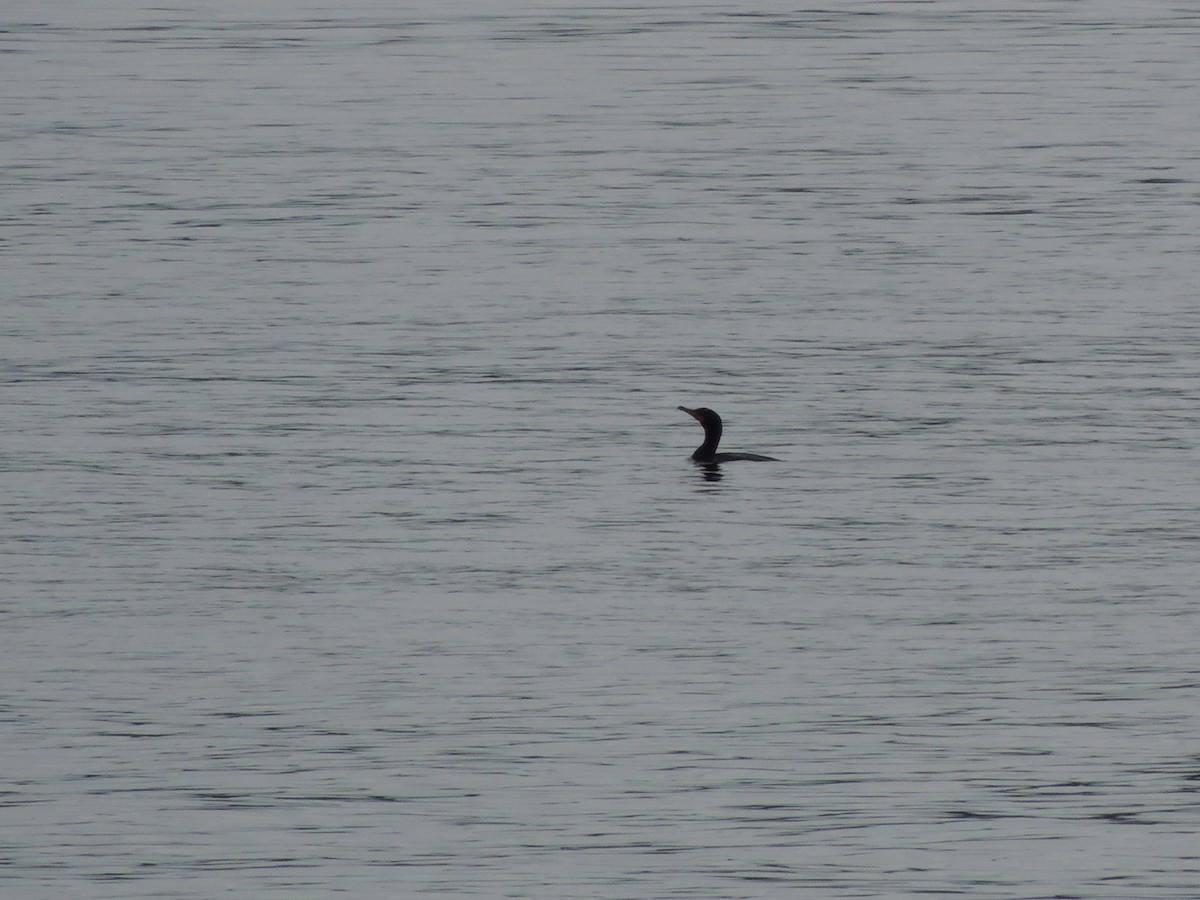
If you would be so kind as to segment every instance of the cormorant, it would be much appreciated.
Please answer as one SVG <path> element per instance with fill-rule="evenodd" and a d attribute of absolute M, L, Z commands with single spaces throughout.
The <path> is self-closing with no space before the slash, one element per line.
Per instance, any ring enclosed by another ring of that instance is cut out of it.
<path fill-rule="evenodd" d="M 719 415 L 711 409 L 705 408 L 689 409 L 679 405 L 678 409 L 693 417 L 704 427 L 705 439 L 702 445 L 691 456 L 692 460 L 700 464 L 718 463 L 741 460 L 754 461 L 780 461 L 772 457 L 750 453 L 717 453 L 716 449 L 722 436 L 722 421 Z"/>

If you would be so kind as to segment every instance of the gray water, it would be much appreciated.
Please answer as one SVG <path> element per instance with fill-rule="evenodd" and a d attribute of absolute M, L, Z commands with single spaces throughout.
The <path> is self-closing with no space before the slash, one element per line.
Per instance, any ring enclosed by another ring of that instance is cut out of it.
<path fill-rule="evenodd" d="M 351 3 L 112 3 L 7 3 L 0 24 L 4 436 L 0 479 L 0 894 L 17 898 L 279 896 L 1182 898 L 1200 896 L 1200 492 L 1197 488 L 1200 319 L 1200 17 L 1188 4 L 1148 2 L 749 4 Z M 726 418 L 725 448 L 771 454 L 782 462 L 697 468 L 687 458 L 702 436 L 677 405 L 714 407 Z"/>

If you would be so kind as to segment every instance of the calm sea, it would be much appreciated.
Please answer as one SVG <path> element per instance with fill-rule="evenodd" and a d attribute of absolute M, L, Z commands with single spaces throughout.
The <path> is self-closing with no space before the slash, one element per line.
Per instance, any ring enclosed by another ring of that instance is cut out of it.
<path fill-rule="evenodd" d="M 0 14 L 0 375 L 4 420 L 0 473 L 0 894 L 16 898 L 406 897 L 689 898 L 816 897 L 1195 898 L 1200 890 L 1200 126 L 1200 13 L 1183 2 L 854 2 L 838 4 L 469 2 L 12 2 Z M 714 407 L 726 420 L 724 447 L 780 457 L 704 471 L 688 460 L 702 433 L 678 405 Z"/>

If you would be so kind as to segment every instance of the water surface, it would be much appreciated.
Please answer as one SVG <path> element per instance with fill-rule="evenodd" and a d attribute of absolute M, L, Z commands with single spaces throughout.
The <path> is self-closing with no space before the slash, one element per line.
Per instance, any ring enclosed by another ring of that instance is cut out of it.
<path fill-rule="evenodd" d="M 427 895 L 545 897 L 1192 897 L 1200 880 L 1196 445 L 1200 143 L 1194 116 L 1200 18 L 1170 3 L 863 3 L 781 10 L 749 6 L 392 5 L 341 4 L 11 6 L 1 19 L 4 304 L 0 645 L 5 772 L 0 803 L 0 883 L 20 897 Z M 677 405 L 715 407 L 726 420 L 725 448 L 781 457 L 706 473 L 687 460 L 702 435 Z"/>

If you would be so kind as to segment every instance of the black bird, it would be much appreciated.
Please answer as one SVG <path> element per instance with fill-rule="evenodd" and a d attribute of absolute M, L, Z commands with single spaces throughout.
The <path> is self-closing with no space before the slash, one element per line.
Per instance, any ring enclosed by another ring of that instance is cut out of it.
<path fill-rule="evenodd" d="M 689 409 L 679 405 L 678 409 L 693 417 L 703 426 L 705 433 L 704 443 L 691 455 L 694 462 L 705 464 L 743 460 L 752 461 L 780 461 L 772 457 L 750 453 L 717 453 L 716 449 L 722 436 L 722 420 L 716 412 L 707 408 Z"/>

